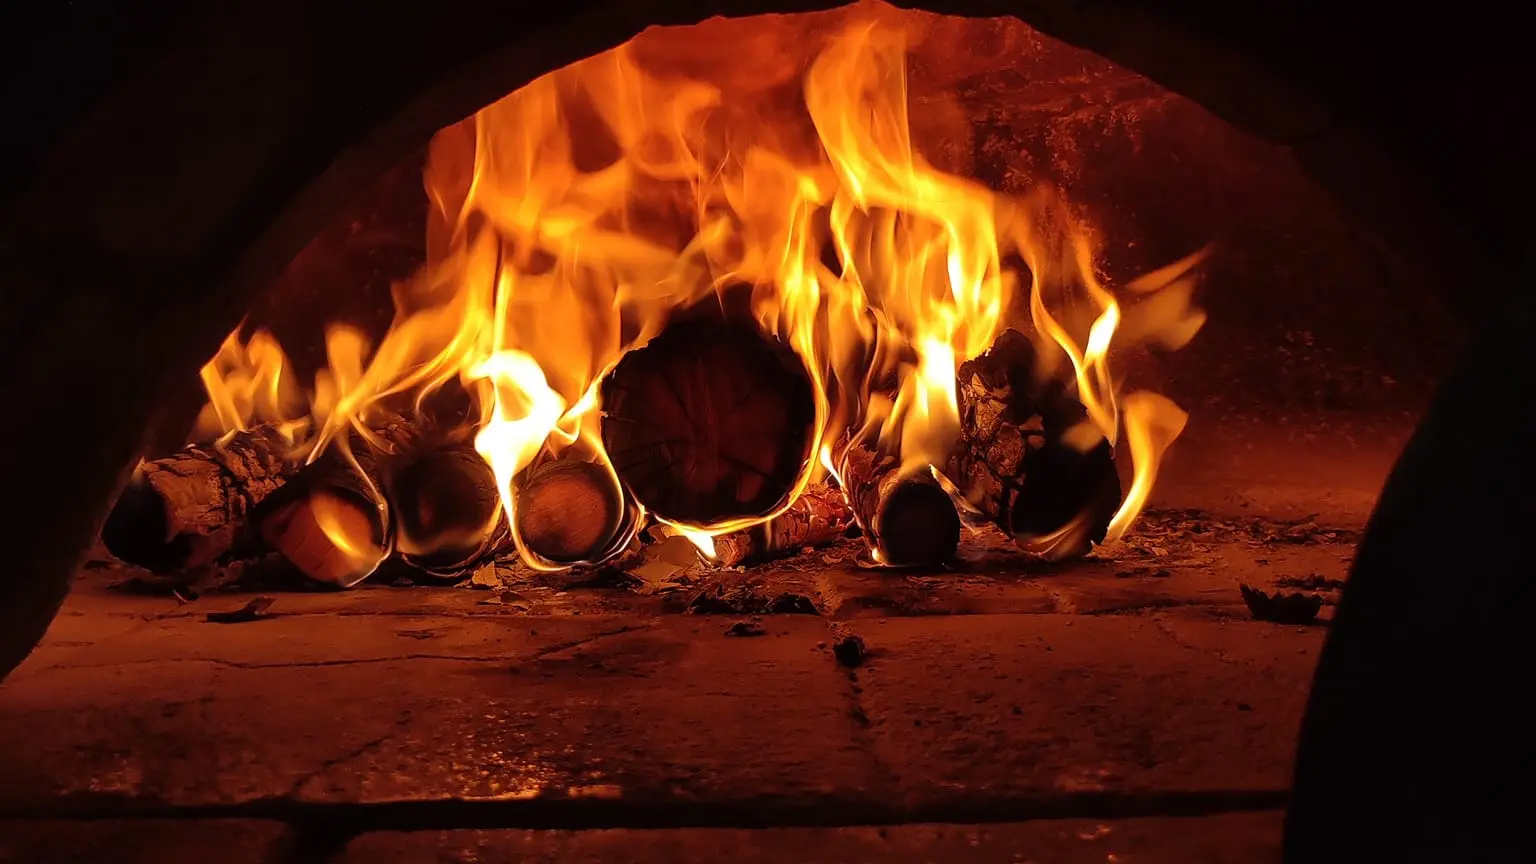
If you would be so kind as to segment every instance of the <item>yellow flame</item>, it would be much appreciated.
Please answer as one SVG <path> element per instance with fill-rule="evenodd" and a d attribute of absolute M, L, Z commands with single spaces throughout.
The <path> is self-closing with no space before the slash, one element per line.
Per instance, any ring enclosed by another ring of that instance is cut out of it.
<path fill-rule="evenodd" d="M 475 446 L 492 467 L 515 535 L 515 484 L 529 466 L 567 452 L 602 464 L 621 483 L 601 445 L 601 380 L 621 359 L 663 329 L 672 313 L 741 285 L 749 286 L 751 312 L 763 329 L 791 346 L 806 367 L 816 397 L 813 453 L 774 512 L 698 525 L 669 523 L 710 556 L 713 536 L 764 522 L 788 507 L 817 474 L 837 475 L 838 443 L 847 437 L 898 457 L 900 477 L 927 470 L 940 478 L 961 432 L 956 392 L 957 366 L 989 348 L 1005 322 L 1018 277 L 1001 263 L 1015 252 L 1030 266 L 1028 309 L 1042 358 L 1065 357 L 1090 422 L 1072 436 L 1076 446 L 1119 441 L 1123 422 L 1136 473 L 1111 535 L 1120 537 L 1145 504 L 1160 456 L 1182 425 L 1182 412 L 1166 400 L 1119 398 L 1110 360 L 1118 348 L 1147 343 L 1178 347 L 1204 322 L 1190 302 L 1196 255 L 1112 291 L 1094 268 L 1095 237 L 1049 189 L 1014 199 L 931 165 L 914 146 L 908 120 L 906 44 L 918 17 L 876 4 L 858 7 L 852 24 L 821 39 L 784 41 L 807 54 L 796 111 L 722 89 L 725 85 L 648 69 L 634 41 L 544 76 L 436 135 L 428 152 L 428 262 L 395 290 L 396 318 L 377 347 L 341 327 L 327 335 L 329 365 L 308 393 L 311 459 L 351 429 L 366 437 L 374 410 L 404 400 L 416 406 L 449 383 L 466 389 L 478 405 Z M 243 347 L 233 335 L 205 374 L 211 423 L 226 432 L 262 419 L 293 420 L 296 402 L 275 342 L 259 333 Z M 652 48 L 689 44 L 691 30 L 648 30 Z M 1085 301 L 1093 315 L 1086 321 L 1063 314 Z M 533 566 L 552 568 L 524 549 Z"/>
<path fill-rule="evenodd" d="M 347 566 L 343 570 L 357 581 L 369 575 L 383 559 L 384 553 L 372 536 L 372 527 L 366 518 L 360 518 L 357 505 L 323 491 L 309 498 L 310 514 L 335 551 L 344 557 Z"/>
<path fill-rule="evenodd" d="M 1182 431 L 1189 416 L 1170 400 L 1158 394 L 1146 391 L 1139 391 L 1125 396 L 1124 407 L 1128 443 L 1133 461 L 1137 468 L 1132 485 L 1118 511 L 1109 524 L 1106 541 L 1114 541 L 1122 537 L 1145 505 L 1155 481 L 1159 461 L 1167 448 Z"/>
<path fill-rule="evenodd" d="M 227 436 L 264 422 L 277 423 L 291 441 L 308 428 L 309 419 L 305 411 L 303 392 L 280 345 L 269 333 L 258 331 L 242 345 L 238 326 L 224 341 L 216 355 L 201 368 L 200 376 L 209 400 L 197 419 L 192 438 L 196 440 Z"/>
<path fill-rule="evenodd" d="M 716 556 L 716 549 L 712 533 L 705 532 L 679 527 L 677 532 L 692 543 L 706 560 L 714 560 Z"/>

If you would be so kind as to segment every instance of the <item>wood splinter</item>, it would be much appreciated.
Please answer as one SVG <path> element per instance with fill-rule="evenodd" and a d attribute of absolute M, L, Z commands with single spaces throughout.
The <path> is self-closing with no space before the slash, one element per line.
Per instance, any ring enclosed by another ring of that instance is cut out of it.
<path fill-rule="evenodd" d="M 877 562 L 894 567 L 928 567 L 940 565 L 952 559 L 958 550 L 961 522 L 955 507 L 948 494 L 928 472 L 897 479 L 900 462 L 895 456 L 879 454 L 862 444 L 852 444 L 844 451 L 842 476 L 852 511 Z"/>
<path fill-rule="evenodd" d="M 828 484 L 812 484 L 783 513 L 764 524 L 714 537 L 713 565 L 727 568 L 796 553 L 804 548 L 828 545 L 843 537 L 854 523 L 854 515 L 842 490 Z"/>

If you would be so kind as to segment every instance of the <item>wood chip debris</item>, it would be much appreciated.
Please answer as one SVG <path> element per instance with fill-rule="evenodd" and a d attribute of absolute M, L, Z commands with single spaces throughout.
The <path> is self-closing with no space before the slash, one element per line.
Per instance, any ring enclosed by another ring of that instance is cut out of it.
<path fill-rule="evenodd" d="M 1239 586 L 1242 597 L 1255 619 L 1281 624 L 1304 625 L 1315 623 L 1323 604 L 1323 598 L 1316 594 L 1297 592 L 1268 592 L 1244 583 Z"/>
<path fill-rule="evenodd" d="M 269 616 L 264 615 L 265 611 L 275 603 L 274 598 L 262 596 L 254 598 L 238 609 L 225 611 L 216 611 L 207 613 L 206 620 L 213 623 L 231 624 L 252 622 Z"/>

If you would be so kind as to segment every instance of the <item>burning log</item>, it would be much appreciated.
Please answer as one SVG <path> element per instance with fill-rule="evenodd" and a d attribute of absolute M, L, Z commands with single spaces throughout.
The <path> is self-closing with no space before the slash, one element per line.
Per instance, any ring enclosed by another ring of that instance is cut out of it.
<path fill-rule="evenodd" d="M 370 576 L 388 556 L 387 540 L 381 533 L 378 513 L 366 499 L 321 488 L 306 496 L 275 508 L 260 523 L 260 532 L 263 539 L 298 571 L 314 582 L 345 588 L 354 586 Z"/>
<path fill-rule="evenodd" d="M 699 524 L 766 514 L 786 498 L 811 455 L 815 405 L 809 377 L 797 356 L 786 346 L 764 335 L 754 324 L 714 319 L 674 323 L 644 347 L 627 354 L 604 384 L 603 440 L 620 478 L 641 505 L 669 521 Z"/>
<path fill-rule="evenodd" d="M 1102 439 L 1085 451 L 1071 444 L 1071 433 L 1086 421 L 1086 409 L 1058 382 L 1037 380 L 1037 356 L 1029 338 L 1013 329 L 1003 333 L 988 352 L 960 366 L 958 380 L 962 436 L 945 474 L 957 487 L 961 497 L 1025 548 L 1055 560 L 1080 557 L 1103 539 L 1123 494 L 1110 444 Z"/>
<path fill-rule="evenodd" d="M 860 443 L 848 446 L 843 457 L 842 479 L 856 520 L 864 532 L 869 546 L 881 563 L 896 567 L 935 566 L 951 559 L 958 549 L 961 523 L 955 507 L 948 494 L 930 474 L 926 472 L 898 479 L 899 459 L 892 455 L 879 454 Z"/>
<path fill-rule="evenodd" d="M 392 460 L 385 481 L 387 497 L 394 507 L 395 547 L 403 562 L 429 578 L 455 582 L 474 566 L 510 549 L 510 534 L 506 529 L 495 475 L 488 463 L 462 435 L 456 434 L 417 444 Z"/>
<path fill-rule="evenodd" d="M 780 555 L 791 554 L 803 548 L 830 544 L 843 536 L 854 523 L 854 516 L 841 489 L 824 484 L 810 486 L 784 513 L 766 523 L 749 529 L 727 533 L 714 538 L 714 564 L 723 567 L 733 567 L 744 562 L 766 559 Z"/>
<path fill-rule="evenodd" d="M 575 459 L 566 459 L 546 463 L 535 468 L 515 492 L 519 541 L 533 554 L 553 564 L 573 564 L 596 561 L 606 556 L 624 527 L 626 513 L 621 489 L 602 465 Z"/>
<path fill-rule="evenodd" d="M 335 441 L 313 462 L 301 469 L 290 482 L 266 501 L 257 517 L 262 538 L 305 576 L 317 582 L 345 588 L 355 586 L 374 572 L 390 556 L 396 536 L 387 494 L 388 459 L 413 449 L 419 439 L 419 430 L 402 418 L 394 417 L 372 429 L 379 446 L 353 431 L 343 440 Z"/>
<path fill-rule="evenodd" d="M 109 514 L 102 531 L 103 544 L 116 558 L 160 574 L 181 572 L 209 565 L 230 550 L 246 529 L 248 515 L 287 481 L 298 465 L 291 457 L 291 442 L 276 425 L 266 425 L 235 434 L 222 443 L 192 444 L 175 454 L 141 465 Z"/>

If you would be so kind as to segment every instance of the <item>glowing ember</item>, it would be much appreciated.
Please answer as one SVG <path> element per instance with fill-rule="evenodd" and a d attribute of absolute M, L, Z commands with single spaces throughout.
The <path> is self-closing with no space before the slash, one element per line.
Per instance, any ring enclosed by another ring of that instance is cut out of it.
<path fill-rule="evenodd" d="M 816 478 L 839 473 L 843 449 L 855 442 L 899 456 L 898 479 L 932 471 L 953 492 L 942 471 L 961 434 L 955 372 L 1011 325 L 1031 332 L 1041 358 L 1074 382 L 1089 419 L 1068 437 L 1082 451 L 1125 434 L 1135 477 L 1109 535 L 1122 537 L 1146 502 L 1162 453 L 1182 429 L 1186 414 L 1155 393 L 1118 394 L 1113 354 L 1134 344 L 1183 345 L 1204 320 L 1189 303 L 1198 254 L 1117 290 L 1103 284 L 1094 267 L 1095 238 L 1048 189 L 1018 200 L 935 168 L 914 148 L 908 126 L 905 17 L 884 6 L 813 47 L 794 114 L 732 98 L 707 81 L 662 76 L 643 67 L 632 43 L 546 75 L 442 132 L 432 142 L 426 180 L 430 202 L 427 263 L 410 281 L 396 286 L 396 319 L 376 350 L 345 328 L 328 334 L 329 366 L 304 400 L 274 340 L 259 332 L 244 346 L 234 336 L 202 372 L 211 399 L 201 429 L 226 432 L 273 419 L 289 423 L 314 458 L 351 426 L 365 437 L 375 411 L 423 401 L 449 384 L 467 390 L 478 411 L 475 446 L 494 470 L 505 510 L 512 518 L 518 480 L 530 465 L 557 456 L 595 461 L 619 484 L 601 442 L 599 384 L 624 355 L 659 334 L 673 313 L 740 285 L 751 286 L 750 311 L 762 328 L 794 349 L 815 387 L 814 449 L 788 494 L 771 512 L 740 520 L 671 526 L 711 557 L 714 536 L 765 521 L 784 511 Z M 1030 322 L 1007 320 L 1017 290 L 1026 290 Z M 1037 543 L 1047 547 L 1083 526 L 1069 525 Z M 1016 257 L 1029 266 L 1023 275 L 1003 264 Z M 543 569 L 552 566 L 523 549 L 524 560 Z"/>

